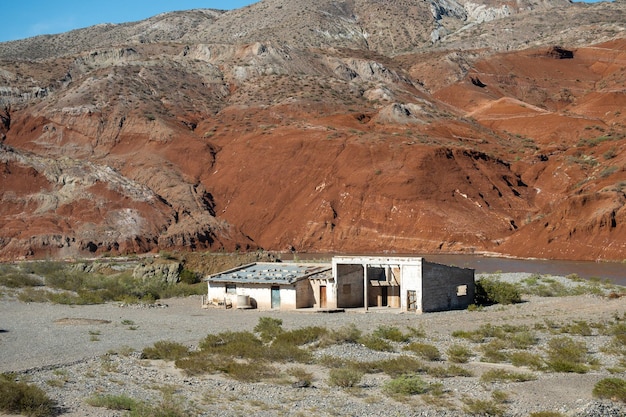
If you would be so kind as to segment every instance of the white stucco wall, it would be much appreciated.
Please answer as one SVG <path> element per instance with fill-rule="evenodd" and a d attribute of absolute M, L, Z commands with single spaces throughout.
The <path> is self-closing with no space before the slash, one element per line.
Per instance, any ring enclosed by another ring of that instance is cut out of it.
<path fill-rule="evenodd" d="M 271 310 L 271 286 L 267 285 L 244 283 L 236 284 L 235 294 L 226 294 L 226 284 L 222 282 L 215 283 L 208 280 L 208 298 L 209 302 L 215 299 L 222 300 L 225 298 L 232 303 L 233 308 L 237 308 L 237 295 L 244 295 L 249 296 L 253 307 L 264 310 Z M 296 309 L 296 290 L 295 285 L 289 285 L 287 286 L 279 286 L 280 290 L 280 310 Z"/>
<path fill-rule="evenodd" d="M 422 307 L 422 284 L 421 280 L 422 272 L 422 266 L 421 261 L 416 263 L 401 265 L 401 310 L 407 310 L 408 306 L 408 291 L 416 291 L 416 311 L 421 313 Z"/>

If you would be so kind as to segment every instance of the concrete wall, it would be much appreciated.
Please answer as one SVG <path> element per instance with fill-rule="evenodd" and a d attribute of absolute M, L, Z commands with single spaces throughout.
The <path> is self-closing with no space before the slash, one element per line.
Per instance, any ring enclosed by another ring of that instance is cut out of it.
<path fill-rule="evenodd" d="M 313 301 L 313 305 L 308 307 L 322 308 L 320 304 L 320 287 L 325 285 L 326 289 L 326 309 L 333 309 L 337 308 L 337 287 L 333 278 L 319 279 L 314 278 L 309 280 L 308 280 L 314 300 Z"/>
<path fill-rule="evenodd" d="M 363 275 L 364 273 L 362 265 L 342 264 L 337 264 L 335 274 L 336 280 L 337 308 L 355 308 L 364 306 L 364 280 Z"/>
<path fill-rule="evenodd" d="M 246 295 L 250 297 L 251 305 L 256 308 L 264 310 L 271 310 L 271 286 L 259 284 L 247 283 L 240 283 L 236 284 L 235 294 L 225 294 L 226 283 L 215 283 L 208 280 L 208 300 L 219 299 L 221 300 L 225 298 L 231 301 L 233 308 L 237 308 L 237 295 Z M 280 310 L 297 309 L 296 301 L 297 297 L 296 284 L 292 285 L 286 285 L 280 286 Z"/>
<path fill-rule="evenodd" d="M 401 309 L 406 311 L 409 307 L 408 302 L 408 297 L 409 291 L 415 291 L 417 304 L 416 307 L 416 311 L 422 311 L 422 286 L 421 282 L 422 266 L 422 259 L 420 258 L 415 261 L 414 263 L 401 265 Z"/>
<path fill-rule="evenodd" d="M 308 279 L 302 279 L 295 284 L 296 298 L 296 308 L 309 308 L 314 306 L 316 302 L 315 294 L 314 289 Z M 281 309 L 283 309 L 282 306 L 282 293 L 281 296 Z"/>
<path fill-rule="evenodd" d="M 422 268 L 422 311 L 427 312 L 466 308 L 473 303 L 475 289 L 474 274 L 474 270 L 449 266 L 423 261 Z"/>

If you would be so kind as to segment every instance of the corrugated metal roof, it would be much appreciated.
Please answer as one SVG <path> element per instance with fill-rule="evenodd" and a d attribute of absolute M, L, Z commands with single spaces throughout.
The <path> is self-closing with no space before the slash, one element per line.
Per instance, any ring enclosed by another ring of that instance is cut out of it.
<path fill-rule="evenodd" d="M 236 283 L 281 284 L 292 284 L 298 280 L 313 276 L 318 276 L 324 274 L 331 278 L 331 264 L 306 264 L 284 263 L 254 263 L 226 271 L 210 276 L 208 280 L 214 282 Z"/>

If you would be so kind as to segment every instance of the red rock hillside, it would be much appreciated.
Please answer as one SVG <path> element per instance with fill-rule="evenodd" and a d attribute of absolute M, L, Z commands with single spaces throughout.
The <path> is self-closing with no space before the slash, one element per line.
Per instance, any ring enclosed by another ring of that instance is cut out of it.
<path fill-rule="evenodd" d="M 520 4 L 503 9 L 508 2 L 486 1 L 481 13 L 469 2 L 435 2 L 439 9 L 414 1 L 407 16 L 402 5 L 362 0 L 344 3 L 271 0 L 229 12 L 202 10 L 165 14 L 133 24 L 98 26 L 68 33 L 0 44 L 0 259 L 95 256 L 169 250 L 266 250 L 309 252 L 484 253 L 553 259 L 626 260 L 626 37 L 621 26 L 626 19 L 624 2 L 587 5 L 558 1 Z M 250 28 L 239 36 L 231 32 L 233 22 Z"/>

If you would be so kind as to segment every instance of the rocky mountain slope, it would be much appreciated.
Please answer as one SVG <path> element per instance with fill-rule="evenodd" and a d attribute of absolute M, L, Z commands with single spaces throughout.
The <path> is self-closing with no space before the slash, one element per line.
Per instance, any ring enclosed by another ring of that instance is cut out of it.
<path fill-rule="evenodd" d="M 194 10 L 163 14 L 143 21 L 117 25 L 101 25 L 52 36 L 43 36 L 0 44 L 0 257 L 84 256 L 176 249 L 242 250 L 259 248 L 311 252 L 489 252 L 526 257 L 621 260 L 626 258 L 626 89 L 625 2 L 577 4 L 564 0 L 529 1 L 463 0 L 400 1 L 366 0 L 311 2 L 267 0 L 234 11 Z"/>

